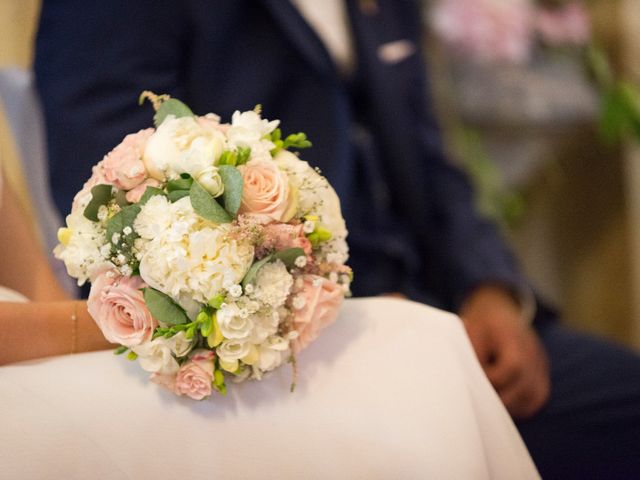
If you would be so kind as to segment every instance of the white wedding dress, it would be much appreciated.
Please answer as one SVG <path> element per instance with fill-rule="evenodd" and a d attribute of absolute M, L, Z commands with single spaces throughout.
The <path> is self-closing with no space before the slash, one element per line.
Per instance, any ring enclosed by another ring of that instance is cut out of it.
<path fill-rule="evenodd" d="M 458 317 L 414 302 L 381 298 L 347 300 L 336 323 L 325 330 L 317 340 L 298 356 L 299 375 L 296 391 L 290 393 L 291 371 L 286 365 L 261 380 L 230 385 L 228 397 L 216 396 L 199 402 L 174 395 L 149 382 L 138 365 L 108 351 L 53 358 L 0 368 L 0 420 L 3 432 L 0 436 L 0 478 L 43 479 L 110 479 L 133 478 L 173 479 L 300 479 L 399 479 L 422 478 L 455 479 L 535 479 L 540 478 L 516 429 L 482 371 Z"/>

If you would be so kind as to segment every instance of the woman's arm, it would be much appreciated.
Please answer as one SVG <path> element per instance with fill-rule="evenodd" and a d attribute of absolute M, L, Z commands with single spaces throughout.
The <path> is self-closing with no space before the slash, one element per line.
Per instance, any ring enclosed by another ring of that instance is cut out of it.
<path fill-rule="evenodd" d="M 86 302 L 70 300 L 58 283 L 41 248 L 22 211 L 10 186 L 5 184 L 2 189 L 0 208 L 0 284 L 18 291 L 34 301 L 25 303 L 0 302 L 0 337 L 2 345 L 0 349 L 0 365 L 8 363 L 49 356 L 109 348 L 110 344 L 106 340 L 88 313 Z"/>
<path fill-rule="evenodd" d="M 56 302 L 36 302 L 22 303 L 0 302 L 0 336 L 2 340 L 2 348 L 0 348 L 0 365 L 32 359 L 50 356 L 106 349 L 113 346 L 105 340 L 101 332 L 89 314 L 85 301 L 60 301 Z"/>
<path fill-rule="evenodd" d="M 0 285 L 13 289 L 21 293 L 33 301 L 52 301 L 69 299 L 68 295 L 59 284 L 53 273 L 38 241 L 28 222 L 10 185 L 5 182 L 2 189 L 2 197 L 0 201 L 0 265 Z"/>

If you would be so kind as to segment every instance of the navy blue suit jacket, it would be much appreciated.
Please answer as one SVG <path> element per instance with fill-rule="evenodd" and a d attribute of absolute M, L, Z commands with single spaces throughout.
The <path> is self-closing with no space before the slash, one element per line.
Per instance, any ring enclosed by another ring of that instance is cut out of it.
<path fill-rule="evenodd" d="M 285 132 L 305 131 L 315 145 L 302 156 L 323 171 L 341 196 L 350 236 L 355 294 L 372 294 L 396 291 L 453 311 L 468 291 L 481 282 L 503 282 L 516 288 L 524 284 L 511 255 L 492 225 L 482 220 L 473 209 L 472 192 L 464 176 L 445 161 L 437 125 L 430 111 L 425 67 L 421 55 L 421 16 L 415 1 L 403 0 L 378 0 L 379 12 L 368 15 L 359 11 L 355 1 L 348 1 L 358 59 L 356 73 L 349 80 L 342 79 L 321 41 L 287 0 L 44 0 L 34 68 L 46 118 L 52 187 L 59 210 L 68 212 L 72 198 L 90 174 L 91 168 L 128 133 L 150 126 L 152 111 L 135 103 L 141 91 L 147 89 L 181 98 L 199 114 L 213 111 L 227 120 L 235 109 L 246 110 L 262 103 L 264 117 L 281 119 Z M 403 39 L 416 47 L 415 53 L 392 65 L 379 60 L 379 46 Z"/>

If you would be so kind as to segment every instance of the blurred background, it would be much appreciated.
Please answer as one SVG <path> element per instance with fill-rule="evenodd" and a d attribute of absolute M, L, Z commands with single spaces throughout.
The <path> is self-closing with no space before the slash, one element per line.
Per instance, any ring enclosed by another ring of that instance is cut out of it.
<path fill-rule="evenodd" d="M 499 223 L 538 291 L 562 310 L 566 321 L 574 326 L 640 348 L 640 89 L 640 56 L 633 47 L 640 44 L 640 3 L 636 0 L 423 0 L 426 51 L 434 97 L 452 161 L 468 171 L 476 185 L 478 208 Z M 0 5 L 0 70 L 30 69 L 40 0 L 1 0 Z M 8 121 L 6 103 L 0 107 L 0 152 L 8 180 L 17 188 L 28 212 L 35 212 L 19 159 L 25 155 Z"/>

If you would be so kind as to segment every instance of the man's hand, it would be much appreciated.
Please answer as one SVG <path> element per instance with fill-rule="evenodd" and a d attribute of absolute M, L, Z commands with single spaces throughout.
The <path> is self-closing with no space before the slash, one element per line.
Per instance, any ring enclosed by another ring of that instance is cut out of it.
<path fill-rule="evenodd" d="M 460 314 L 479 360 L 486 374 L 512 417 L 523 418 L 532 416 L 547 402 L 550 392 L 550 381 L 547 355 L 537 335 L 523 320 L 519 306 L 505 289 L 495 286 L 482 286 L 474 291 L 468 298 L 461 309 Z"/>

